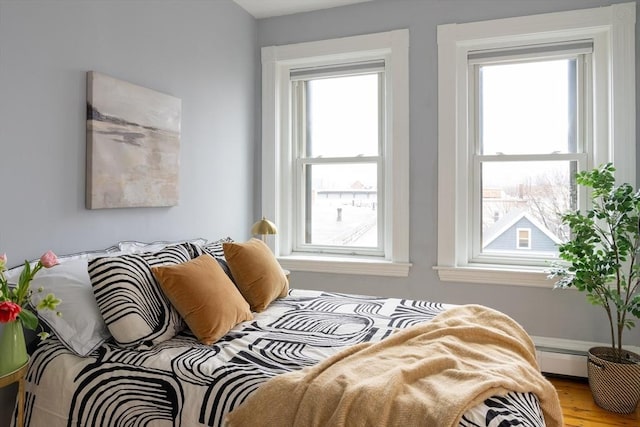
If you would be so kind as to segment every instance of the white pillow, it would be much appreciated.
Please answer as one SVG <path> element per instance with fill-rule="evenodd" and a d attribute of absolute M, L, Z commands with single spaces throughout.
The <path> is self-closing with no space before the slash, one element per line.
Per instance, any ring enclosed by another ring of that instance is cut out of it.
<path fill-rule="evenodd" d="M 60 264 L 66 263 L 71 261 L 80 260 L 89 260 L 97 257 L 112 256 L 118 256 L 127 252 L 120 251 L 117 246 L 112 246 L 108 248 L 100 250 L 88 251 L 65 255 L 57 255 L 57 258 Z M 10 284 L 17 284 L 20 275 L 24 268 L 24 263 L 22 263 L 5 271 L 5 276 Z M 29 261 L 32 268 L 35 266 L 39 259 Z"/>
<path fill-rule="evenodd" d="M 67 261 L 51 268 L 40 270 L 30 284 L 33 292 L 31 300 L 35 307 L 47 294 L 52 293 L 62 301 L 57 307 L 57 311 L 61 312 L 63 316 L 57 316 L 56 312 L 48 310 L 38 311 L 38 317 L 49 326 L 67 348 L 78 355 L 83 357 L 88 355 L 110 337 L 107 327 L 98 308 L 93 292 L 89 275 L 87 270 L 88 260 L 84 258 Z M 39 287 L 45 288 L 42 293 L 37 291 Z"/>

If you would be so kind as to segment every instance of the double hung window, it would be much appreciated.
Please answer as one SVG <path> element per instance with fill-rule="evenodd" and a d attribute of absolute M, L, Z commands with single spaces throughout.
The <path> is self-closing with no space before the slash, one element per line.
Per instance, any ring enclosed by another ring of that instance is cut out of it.
<path fill-rule="evenodd" d="M 447 24 L 438 26 L 438 260 L 436 268 L 441 280 L 551 287 L 547 274 L 550 262 L 557 259 L 557 245 L 568 238 L 568 231 L 561 219 L 562 213 L 586 208 L 586 196 L 576 184 L 575 173 L 609 162 L 615 163 L 617 181 L 635 183 L 635 2 L 599 8 L 462 24 Z"/>
<path fill-rule="evenodd" d="M 384 196 L 379 191 L 384 181 L 384 159 L 382 155 L 384 104 L 384 61 L 307 69 L 291 69 L 295 171 L 293 183 L 294 228 L 293 245 L 295 251 L 373 255 L 383 255 L 384 239 Z"/>
<path fill-rule="evenodd" d="M 262 49 L 263 77 L 262 183 L 261 214 L 274 219 L 279 229 L 273 248 L 282 267 L 293 270 L 395 276 L 408 276 L 409 258 L 409 149 L 408 30 L 396 31 L 290 45 L 266 47 Z"/>

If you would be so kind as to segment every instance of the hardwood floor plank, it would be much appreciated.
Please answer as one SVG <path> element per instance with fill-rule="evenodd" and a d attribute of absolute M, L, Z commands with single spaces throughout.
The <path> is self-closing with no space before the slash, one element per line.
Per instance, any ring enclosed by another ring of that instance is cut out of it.
<path fill-rule="evenodd" d="M 565 424 L 566 427 L 595 427 L 599 426 L 608 427 L 640 427 L 640 405 L 634 413 L 626 415 L 613 413 L 600 408 L 593 400 L 587 380 L 549 376 L 548 378 L 557 389 L 563 411 Z"/>

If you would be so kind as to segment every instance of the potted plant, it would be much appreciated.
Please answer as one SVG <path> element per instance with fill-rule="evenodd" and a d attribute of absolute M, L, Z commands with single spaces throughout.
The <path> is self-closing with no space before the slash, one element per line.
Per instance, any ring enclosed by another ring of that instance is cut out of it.
<path fill-rule="evenodd" d="M 575 178 L 578 184 L 588 188 L 590 192 L 591 208 L 585 212 L 568 212 L 561 217 L 570 230 L 570 239 L 565 243 L 559 245 L 559 256 L 566 264 L 555 263 L 550 276 L 558 279 L 554 288 L 573 287 L 586 294 L 588 301 L 603 308 L 609 321 L 612 346 L 590 348 L 588 356 L 588 371 L 590 387 L 596 403 L 605 409 L 620 413 L 630 413 L 634 411 L 640 398 L 640 356 L 623 348 L 623 331 L 635 327 L 634 319 L 640 318 L 640 267 L 638 263 L 640 252 L 640 193 L 627 183 L 615 186 L 614 166 L 609 163 L 593 170 L 578 173 Z"/>

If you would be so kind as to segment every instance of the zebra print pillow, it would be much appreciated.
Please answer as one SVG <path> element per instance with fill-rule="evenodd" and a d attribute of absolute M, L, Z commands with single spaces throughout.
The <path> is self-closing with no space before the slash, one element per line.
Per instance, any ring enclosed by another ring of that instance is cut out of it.
<path fill-rule="evenodd" d="M 223 247 L 223 243 L 232 243 L 235 241 L 230 237 L 226 237 L 213 242 L 211 242 L 201 247 L 202 254 L 206 253 L 210 255 L 216 259 L 221 267 L 234 284 L 237 284 L 231 272 L 227 262 L 225 258 Z"/>
<path fill-rule="evenodd" d="M 226 237 L 213 242 L 208 243 L 202 246 L 202 250 L 212 256 L 216 259 L 221 260 L 225 260 L 225 257 L 223 247 L 223 243 L 231 243 L 235 241 L 232 238 Z"/>
<path fill-rule="evenodd" d="M 88 262 L 88 270 L 94 294 L 100 311 L 111 334 L 118 345 L 125 347 L 152 346 L 172 338 L 185 326 L 182 319 L 164 295 L 151 270 L 152 266 L 179 264 L 190 260 L 190 254 L 182 244 L 165 248 L 155 253 L 128 254 L 115 257 L 97 258 Z"/>

